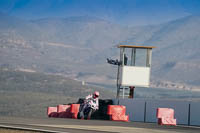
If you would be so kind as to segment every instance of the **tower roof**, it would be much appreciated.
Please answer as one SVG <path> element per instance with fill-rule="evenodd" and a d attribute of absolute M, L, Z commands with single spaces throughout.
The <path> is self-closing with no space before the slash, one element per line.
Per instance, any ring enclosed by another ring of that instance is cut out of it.
<path fill-rule="evenodd" d="M 118 48 L 139 48 L 148 49 L 157 48 L 154 46 L 142 46 L 128 45 L 118 45 Z"/>

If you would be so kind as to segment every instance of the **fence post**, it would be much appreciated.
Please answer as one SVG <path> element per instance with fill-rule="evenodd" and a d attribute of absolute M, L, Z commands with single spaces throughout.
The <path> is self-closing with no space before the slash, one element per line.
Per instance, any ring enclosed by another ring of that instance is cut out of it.
<path fill-rule="evenodd" d="M 191 104 L 189 102 L 188 114 L 188 126 L 190 126 L 190 112 Z"/>
<path fill-rule="evenodd" d="M 144 124 L 146 121 L 146 102 L 145 100 L 144 112 Z"/>

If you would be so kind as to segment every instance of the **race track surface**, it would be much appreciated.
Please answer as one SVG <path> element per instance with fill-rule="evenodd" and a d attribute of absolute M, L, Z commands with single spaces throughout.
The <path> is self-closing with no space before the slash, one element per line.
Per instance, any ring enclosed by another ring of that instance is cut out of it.
<path fill-rule="evenodd" d="M 200 127 L 196 127 L 180 126 L 181 125 L 175 126 L 162 126 L 158 125 L 155 123 L 150 123 L 130 122 L 119 122 L 100 120 L 78 120 L 74 119 L 58 118 L 27 118 L 7 117 L 0 117 L 0 127 L 9 128 L 23 129 L 35 131 L 58 133 L 96 133 L 107 132 L 107 133 L 111 132 L 134 133 L 168 133 L 168 132 L 173 133 L 200 133 Z"/>

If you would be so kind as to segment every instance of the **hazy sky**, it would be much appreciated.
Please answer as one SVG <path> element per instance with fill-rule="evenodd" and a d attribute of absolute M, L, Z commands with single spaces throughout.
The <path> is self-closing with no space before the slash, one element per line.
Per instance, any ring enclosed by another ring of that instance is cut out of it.
<path fill-rule="evenodd" d="M 97 17 L 102 18 L 109 21 L 125 25 L 138 25 L 155 24 L 164 22 L 190 15 L 200 15 L 200 0 L 0 0 L 0 11 L 11 15 L 27 19 L 36 19 L 50 17 L 58 17 L 81 16 L 93 16 Z"/>

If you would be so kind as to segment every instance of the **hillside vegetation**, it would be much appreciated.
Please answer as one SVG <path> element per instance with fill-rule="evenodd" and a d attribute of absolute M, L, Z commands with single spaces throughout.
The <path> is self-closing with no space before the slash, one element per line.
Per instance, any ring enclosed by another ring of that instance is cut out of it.
<path fill-rule="evenodd" d="M 76 103 L 80 97 L 82 98 L 95 91 L 93 90 L 98 90 L 101 94 L 100 98 L 114 98 L 115 94 L 112 92 L 103 88 L 94 87 L 92 86 L 82 85 L 80 81 L 76 81 L 71 79 L 60 76 L 43 74 L 44 73 L 26 72 L 18 71 L 14 70 L 0 69 L 0 116 L 12 116 L 35 117 L 46 117 L 46 110 L 48 106 L 55 106 L 61 104 Z"/>

